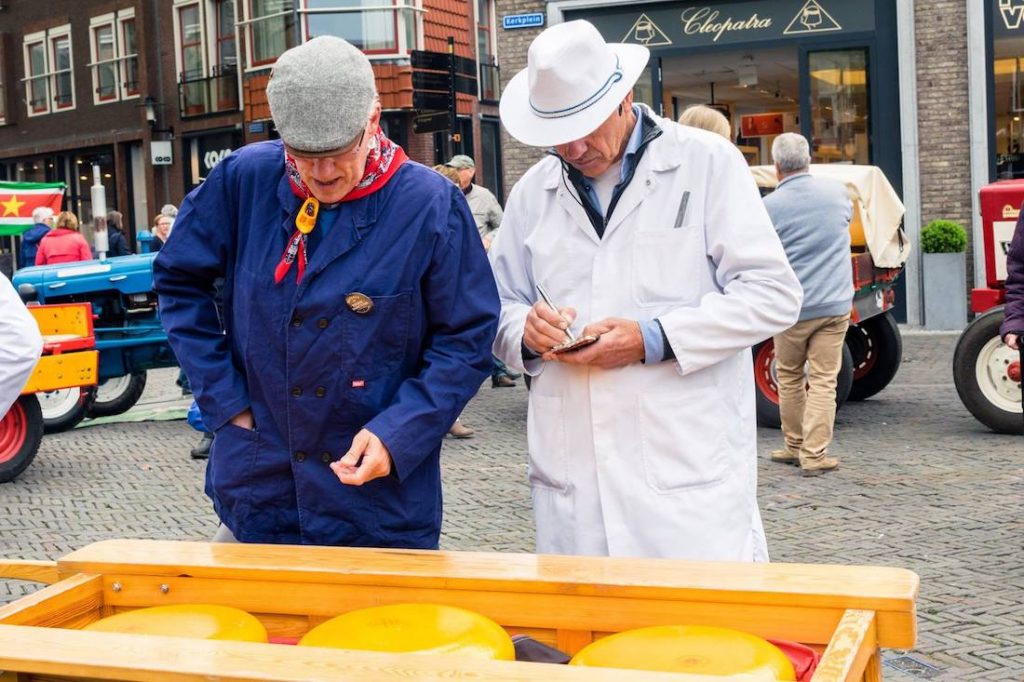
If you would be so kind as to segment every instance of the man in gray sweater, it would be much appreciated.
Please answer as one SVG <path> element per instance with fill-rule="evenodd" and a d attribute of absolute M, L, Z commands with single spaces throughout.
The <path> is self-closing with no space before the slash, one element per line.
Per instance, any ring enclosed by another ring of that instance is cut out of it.
<path fill-rule="evenodd" d="M 800 465 L 803 476 L 815 476 L 838 468 L 839 460 L 827 454 L 833 435 L 837 378 L 841 364 L 844 339 L 849 323 L 853 291 L 849 228 L 852 212 L 852 205 L 844 186 L 837 181 L 814 177 L 808 173 L 810 159 L 807 139 L 799 134 L 785 133 L 776 138 L 772 146 L 772 156 L 780 183 L 764 202 L 790 262 L 804 290 L 803 306 L 797 323 L 774 338 L 782 426 L 786 448 L 772 452 L 772 461 Z"/>

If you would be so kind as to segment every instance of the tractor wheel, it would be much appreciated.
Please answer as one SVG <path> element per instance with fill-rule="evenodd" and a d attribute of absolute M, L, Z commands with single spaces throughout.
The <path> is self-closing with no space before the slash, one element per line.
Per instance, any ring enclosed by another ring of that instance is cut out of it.
<path fill-rule="evenodd" d="M 34 394 L 20 396 L 0 422 L 0 483 L 12 481 L 29 466 L 37 453 L 43 434 L 43 420 L 38 400 Z"/>
<path fill-rule="evenodd" d="M 46 433 L 55 433 L 72 429 L 86 417 L 95 395 L 94 387 L 86 388 L 69 388 L 37 393 L 44 421 L 44 428 Z"/>
<path fill-rule="evenodd" d="M 855 401 L 862 401 L 876 394 L 886 387 L 894 378 L 900 366 L 902 358 L 902 339 L 897 325 L 890 313 L 886 313 L 871 318 L 858 325 L 851 325 L 847 333 L 846 342 L 851 351 L 854 367 L 853 383 L 848 400 Z"/>
<path fill-rule="evenodd" d="M 146 386 L 147 376 L 145 370 L 137 373 L 113 378 L 104 381 L 97 386 L 95 390 L 96 397 L 88 413 L 88 417 L 96 417 L 111 416 L 121 414 L 132 408 L 140 398 Z"/>
<path fill-rule="evenodd" d="M 758 426 L 770 428 L 781 428 L 781 422 L 773 340 L 769 339 L 753 348 L 753 356 L 755 379 L 756 412 Z M 853 361 L 849 347 L 844 342 L 842 364 L 837 379 L 836 398 L 837 408 L 840 408 L 847 399 L 853 383 Z"/>
<path fill-rule="evenodd" d="M 954 353 L 953 366 L 954 380 L 960 399 L 974 417 L 994 431 L 1001 433 L 1020 434 L 1024 431 L 1024 419 L 1022 415 L 1021 366 L 1019 352 L 1011 349 L 1002 342 L 999 332 L 1004 316 L 1004 308 L 998 307 L 978 316 L 964 331 L 959 339 Z"/>

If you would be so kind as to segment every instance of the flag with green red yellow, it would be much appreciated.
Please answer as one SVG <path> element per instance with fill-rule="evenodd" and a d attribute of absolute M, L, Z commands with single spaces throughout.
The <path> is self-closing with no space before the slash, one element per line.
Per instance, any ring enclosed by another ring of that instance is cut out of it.
<path fill-rule="evenodd" d="M 63 183 L 0 182 L 0 236 L 19 235 L 33 225 L 32 214 L 36 208 L 45 206 L 51 208 L 56 213 L 60 212 L 65 187 Z"/>

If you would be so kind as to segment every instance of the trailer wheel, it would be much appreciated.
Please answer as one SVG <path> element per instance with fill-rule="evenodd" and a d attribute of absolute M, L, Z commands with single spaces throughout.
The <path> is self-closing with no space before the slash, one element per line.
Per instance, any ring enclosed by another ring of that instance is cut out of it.
<path fill-rule="evenodd" d="M 756 413 L 758 426 L 770 428 L 781 428 L 781 422 L 773 340 L 769 339 L 753 348 L 755 383 Z M 837 379 L 836 398 L 837 408 L 840 408 L 847 399 L 853 383 L 853 361 L 849 347 L 844 342 L 842 364 Z"/>
<path fill-rule="evenodd" d="M 862 401 L 876 394 L 886 387 L 894 378 L 900 366 L 902 358 L 902 339 L 897 325 L 890 313 L 886 312 L 871 318 L 858 325 L 851 325 L 847 333 L 846 342 L 851 351 L 854 369 L 853 382 L 848 400 L 855 401 Z"/>
<path fill-rule="evenodd" d="M 953 365 L 954 382 L 961 401 L 974 417 L 994 431 L 1001 433 L 1021 434 L 1024 430 L 1022 419 L 1021 366 L 1019 353 L 1003 343 L 999 334 L 999 328 L 1004 318 L 1004 309 L 999 307 L 978 316 L 965 330 L 958 341 L 954 354 Z"/>
<path fill-rule="evenodd" d="M 44 429 L 46 433 L 56 433 L 72 429 L 86 417 L 95 395 L 94 389 L 77 387 L 37 393 L 44 421 Z"/>
<path fill-rule="evenodd" d="M 22 395 L 12 406 L 6 415 L 0 421 L 0 483 L 12 481 L 29 466 L 37 453 L 43 434 L 43 420 L 38 400 L 34 394 Z"/>
<path fill-rule="evenodd" d="M 96 417 L 111 416 L 121 414 L 132 408 L 140 398 L 146 386 L 147 376 L 145 370 L 132 374 L 112 378 L 102 382 L 94 389 L 96 396 L 88 413 L 88 417 Z"/>

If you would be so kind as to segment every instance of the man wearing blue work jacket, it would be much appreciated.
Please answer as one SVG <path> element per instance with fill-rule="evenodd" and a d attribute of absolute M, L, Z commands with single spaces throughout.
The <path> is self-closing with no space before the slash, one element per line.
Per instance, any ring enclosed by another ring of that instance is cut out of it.
<path fill-rule="evenodd" d="M 320 37 L 285 52 L 276 62 L 266 94 L 281 140 L 249 145 L 223 160 L 181 206 L 174 232 L 154 263 L 154 280 L 169 341 L 187 373 L 205 421 L 216 433 L 206 477 L 206 490 L 222 523 L 214 539 L 254 542 L 426 548 L 438 546 L 442 509 L 439 457 L 443 436 L 488 374 L 499 306 L 495 286 L 471 213 L 459 189 L 435 172 L 412 161 L 379 130 L 380 106 L 369 61 L 359 50 L 340 38 Z M 224 317 L 219 320 L 212 296 L 214 279 L 224 277 Z"/>

